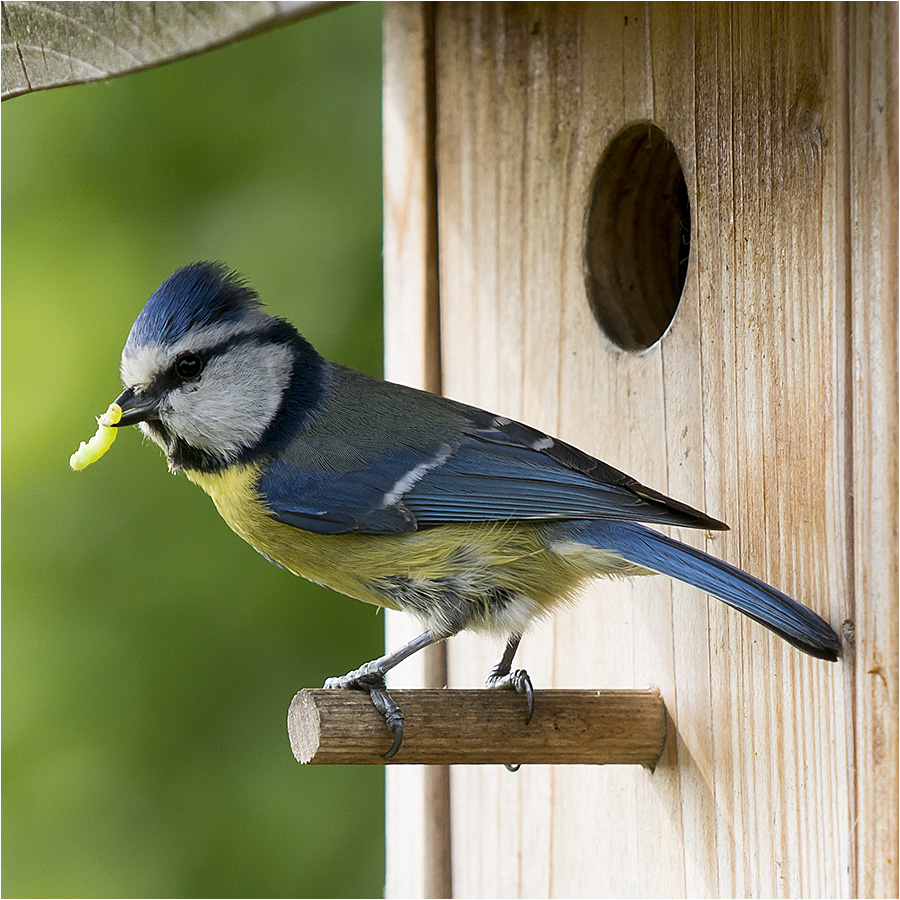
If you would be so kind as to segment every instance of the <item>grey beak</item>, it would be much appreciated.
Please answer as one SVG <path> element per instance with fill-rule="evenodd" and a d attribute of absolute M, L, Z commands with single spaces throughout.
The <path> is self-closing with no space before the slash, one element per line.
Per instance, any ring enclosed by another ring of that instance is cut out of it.
<path fill-rule="evenodd" d="M 139 395 L 133 388 L 128 388 L 114 401 L 121 407 L 123 414 L 116 427 L 131 425 L 145 421 L 158 419 L 158 400 L 152 397 Z"/>

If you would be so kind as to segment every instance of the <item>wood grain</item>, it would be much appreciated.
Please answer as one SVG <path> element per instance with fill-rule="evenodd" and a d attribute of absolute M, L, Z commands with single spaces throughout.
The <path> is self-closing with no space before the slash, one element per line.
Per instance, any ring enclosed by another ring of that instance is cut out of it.
<path fill-rule="evenodd" d="M 892 897 L 900 894 L 898 879 L 898 616 L 897 591 L 900 574 L 896 549 L 898 537 L 898 349 L 897 342 L 898 298 L 897 250 L 898 244 L 898 12 L 896 4 L 857 4 L 848 8 L 848 157 L 849 321 L 851 335 L 849 372 L 852 395 L 852 460 L 854 620 L 856 662 L 855 685 L 856 850 L 859 861 L 857 886 L 858 895 Z"/>
<path fill-rule="evenodd" d="M 294 756 L 302 763 L 396 765 L 609 764 L 655 766 L 665 743 L 667 726 L 665 707 L 657 690 L 623 691 L 536 691 L 533 719 L 526 724 L 526 698 L 511 691 L 481 690 L 394 690 L 391 695 L 406 715 L 402 749 L 388 761 L 383 758 L 393 740 L 367 695 L 359 691 L 301 690 L 292 701 L 287 721 Z"/>
<path fill-rule="evenodd" d="M 435 94 L 434 86 L 433 17 L 430 3 L 385 3 L 383 35 L 384 57 L 383 97 L 385 378 L 437 393 L 441 392 L 436 195 L 434 144 Z M 449 770 L 440 766 L 421 768 L 392 766 L 386 774 L 386 897 L 449 897 L 452 893 L 450 858 Z M 392 685 L 412 687 L 443 687 L 447 681 L 445 645 L 439 644 L 417 654 L 390 677 Z M 420 629 L 418 622 L 395 611 L 385 612 L 386 647 L 395 649 L 415 637 Z"/>
<path fill-rule="evenodd" d="M 651 485 L 728 521 L 734 530 L 723 535 L 677 534 L 790 592 L 857 638 L 836 666 L 806 658 L 754 623 L 691 589 L 659 579 L 595 585 L 579 604 L 525 637 L 518 661 L 541 687 L 659 685 L 675 725 L 657 771 L 532 767 L 513 784 L 488 767 L 452 770 L 453 893 L 463 896 L 895 896 L 897 891 L 897 357 L 896 6 L 807 4 L 446 4 L 436 6 L 437 140 L 442 362 L 444 393 L 558 434 Z M 660 342 L 640 354 L 621 351 L 596 327 L 585 294 L 581 241 L 595 167 L 616 133 L 637 120 L 652 120 L 668 134 L 684 167 L 692 209 L 692 244 L 685 291 L 673 323 Z M 480 685 L 500 647 L 463 634 L 449 643 L 451 685 Z"/>

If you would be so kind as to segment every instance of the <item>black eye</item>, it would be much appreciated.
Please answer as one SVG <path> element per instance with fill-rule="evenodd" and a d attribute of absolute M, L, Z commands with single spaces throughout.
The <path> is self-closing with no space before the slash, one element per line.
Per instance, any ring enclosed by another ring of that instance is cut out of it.
<path fill-rule="evenodd" d="M 176 359 L 174 366 L 175 373 L 181 380 L 192 380 L 198 378 L 202 371 L 204 366 L 203 360 L 197 355 L 193 353 L 184 353 Z"/>

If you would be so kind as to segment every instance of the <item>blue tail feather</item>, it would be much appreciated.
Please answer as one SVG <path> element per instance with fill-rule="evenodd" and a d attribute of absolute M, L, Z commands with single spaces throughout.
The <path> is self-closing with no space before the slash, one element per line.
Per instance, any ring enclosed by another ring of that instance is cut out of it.
<path fill-rule="evenodd" d="M 571 538 L 590 546 L 614 551 L 630 562 L 689 584 L 714 596 L 768 628 L 801 650 L 815 657 L 833 661 L 837 659 L 841 646 L 838 636 L 825 620 L 792 598 L 743 571 L 704 552 L 637 524 L 597 520 L 587 521 L 567 522 L 567 532 Z"/>

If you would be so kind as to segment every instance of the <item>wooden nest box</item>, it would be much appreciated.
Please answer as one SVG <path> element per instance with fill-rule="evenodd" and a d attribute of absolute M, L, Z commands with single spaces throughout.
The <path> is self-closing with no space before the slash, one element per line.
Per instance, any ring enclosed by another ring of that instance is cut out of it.
<path fill-rule="evenodd" d="M 653 772 L 639 767 L 527 766 L 514 777 L 498 766 L 388 771 L 388 896 L 557 896 L 897 896 L 897 6 L 892 4 L 386 4 L 384 121 L 387 377 L 445 393 L 554 433 L 665 492 L 729 522 L 732 532 L 710 536 L 681 534 L 803 600 L 844 632 L 845 654 L 836 666 L 811 660 L 723 605 L 662 577 L 629 584 L 599 581 L 581 602 L 525 638 L 519 657 L 540 687 L 660 688 L 671 722 L 662 762 Z M 499 648 L 464 634 L 449 642 L 446 660 L 397 670 L 402 683 L 478 687 Z M 388 646 L 396 646 L 413 626 L 391 617 Z"/>

